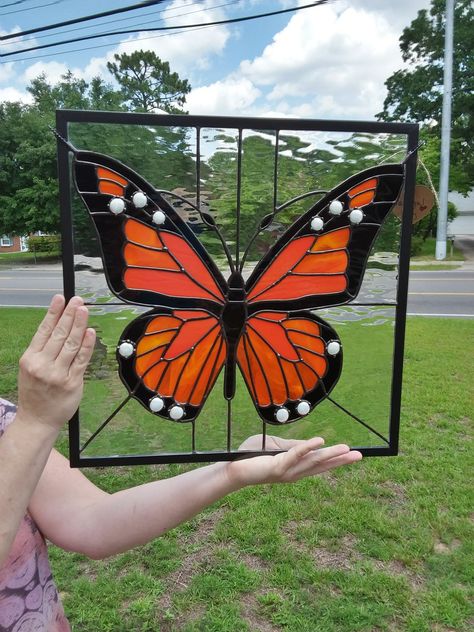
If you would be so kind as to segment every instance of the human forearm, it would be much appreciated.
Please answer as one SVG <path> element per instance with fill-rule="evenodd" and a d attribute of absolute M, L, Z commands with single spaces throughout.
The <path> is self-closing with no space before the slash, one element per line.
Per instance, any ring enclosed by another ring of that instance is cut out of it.
<path fill-rule="evenodd" d="M 0 479 L 2 483 L 0 487 L 0 568 L 7 557 L 21 520 L 25 512 L 31 496 L 37 484 L 56 438 L 59 430 L 47 425 L 38 423 L 34 420 L 18 413 L 15 419 L 5 432 L 0 442 Z"/>
<path fill-rule="evenodd" d="M 0 567 L 5 561 L 21 520 L 35 490 L 60 429 L 77 408 L 81 397 L 84 372 L 92 353 L 95 339 L 95 331 L 87 329 L 88 312 L 80 298 L 74 297 L 64 309 L 64 298 L 57 294 L 52 300 L 50 307 L 31 342 L 21 359 L 18 381 L 18 411 L 15 419 L 5 431 L 0 441 Z"/>
<path fill-rule="evenodd" d="M 87 530 L 89 543 L 84 548 L 88 555 L 95 558 L 107 557 L 147 542 L 191 518 L 220 498 L 237 489 L 238 485 L 228 477 L 225 464 L 219 463 L 191 471 L 176 477 L 153 482 L 118 492 L 100 500 L 87 510 L 89 517 L 84 516 L 83 522 L 89 525 Z"/>
<path fill-rule="evenodd" d="M 323 440 L 317 437 L 307 441 L 296 441 L 267 437 L 271 449 L 289 450 L 275 456 L 263 456 L 226 463 L 219 463 L 194 470 L 176 477 L 154 482 L 119 492 L 106 497 L 96 497 L 95 501 L 86 506 L 79 519 L 74 520 L 74 535 L 69 529 L 69 542 L 62 546 L 81 551 L 94 558 L 103 558 L 147 542 L 189 519 L 221 497 L 244 486 L 265 483 L 290 482 L 358 461 L 362 456 L 359 452 L 350 452 L 347 445 L 338 445 L 322 449 Z M 252 450 L 261 443 L 261 437 L 252 437 L 242 445 L 242 449 Z"/>

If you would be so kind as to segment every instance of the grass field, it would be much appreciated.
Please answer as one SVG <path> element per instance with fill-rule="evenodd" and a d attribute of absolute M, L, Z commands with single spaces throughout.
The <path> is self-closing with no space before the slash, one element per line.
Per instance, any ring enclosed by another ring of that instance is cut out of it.
<path fill-rule="evenodd" d="M 436 241 L 436 237 L 429 237 L 421 243 L 421 251 L 415 256 L 410 257 L 412 261 L 435 261 Z M 448 240 L 446 261 L 463 261 L 464 257 L 463 252 L 455 246 L 453 248 Z"/>
<path fill-rule="evenodd" d="M 190 632 L 264 631 L 325 632 L 380 631 L 441 632 L 473 630 L 474 613 L 471 607 L 474 559 L 473 551 L 472 428 L 474 324 L 470 321 L 413 318 L 408 323 L 400 457 L 368 459 L 350 469 L 291 485 L 246 489 L 221 501 L 201 516 L 144 547 L 104 561 L 95 561 L 51 547 L 52 565 L 65 607 L 75 632 L 181 631 Z M 16 362 L 40 318 L 40 310 L 4 309 L 0 311 L 0 326 L 5 343 L 0 350 L 0 393 L 15 397 Z M 86 474 L 109 492 L 183 471 L 191 465 L 87 470 Z M 361 362 L 369 370 L 376 370 L 368 354 Z M 58 445 L 66 450 L 65 434 Z M 339 333 L 348 336 L 349 329 Z"/>
<path fill-rule="evenodd" d="M 0 266 L 19 265 L 28 265 L 50 263 L 55 263 L 61 260 L 61 254 L 53 254 L 45 252 L 39 252 L 35 253 L 27 251 L 25 252 L 0 253 Z"/>

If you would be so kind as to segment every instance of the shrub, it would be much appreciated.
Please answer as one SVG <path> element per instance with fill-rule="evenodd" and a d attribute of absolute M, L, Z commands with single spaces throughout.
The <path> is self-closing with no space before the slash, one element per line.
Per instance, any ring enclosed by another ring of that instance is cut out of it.
<path fill-rule="evenodd" d="M 28 239 L 28 250 L 34 253 L 42 252 L 43 253 L 47 253 L 53 255 L 59 255 L 61 250 L 61 240 L 59 235 L 45 235 L 43 236 L 30 236 Z"/>

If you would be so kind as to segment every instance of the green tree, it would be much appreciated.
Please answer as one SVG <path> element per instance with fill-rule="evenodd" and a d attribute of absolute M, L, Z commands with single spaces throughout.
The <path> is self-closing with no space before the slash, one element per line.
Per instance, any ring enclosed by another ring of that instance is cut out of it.
<path fill-rule="evenodd" d="M 32 105 L 11 102 L 0 103 L 0 233 L 28 234 L 36 231 L 55 232 L 59 231 L 59 220 L 56 151 L 56 140 L 50 129 L 55 123 L 55 108 L 106 109 L 121 109 L 121 94 L 100 78 L 96 78 L 88 83 L 68 72 L 54 85 L 49 84 L 44 74 L 35 78 L 27 89 L 33 97 Z"/>
<path fill-rule="evenodd" d="M 123 101 L 127 108 L 134 111 L 149 112 L 161 109 L 171 113 L 180 112 L 185 103 L 186 95 L 192 90 L 188 80 L 182 80 L 176 72 L 171 72 L 169 63 L 160 59 L 154 52 L 140 50 L 130 54 L 114 55 L 115 62 L 108 62 L 107 67 L 120 86 Z"/>
<path fill-rule="evenodd" d="M 57 193 L 55 149 L 55 141 L 44 120 L 34 108 L 17 103 L 1 103 L 0 108 L 0 233 L 26 234 L 39 230 L 50 232 L 58 231 Z"/>
<path fill-rule="evenodd" d="M 421 150 L 422 160 L 426 155 L 431 161 L 434 148 L 439 145 L 442 111 L 445 21 L 445 0 L 432 0 L 430 10 L 421 10 L 409 26 L 405 28 L 400 39 L 400 47 L 406 68 L 398 70 L 389 77 L 386 82 L 388 93 L 384 103 L 384 110 L 377 116 L 383 120 L 417 122 L 422 123 L 422 137 L 427 143 L 427 151 Z M 455 4 L 452 108 L 452 128 L 450 189 L 466 194 L 471 189 L 474 177 L 474 6 L 470 0 L 457 0 Z M 439 153 L 431 174 L 436 188 L 439 174 Z"/>

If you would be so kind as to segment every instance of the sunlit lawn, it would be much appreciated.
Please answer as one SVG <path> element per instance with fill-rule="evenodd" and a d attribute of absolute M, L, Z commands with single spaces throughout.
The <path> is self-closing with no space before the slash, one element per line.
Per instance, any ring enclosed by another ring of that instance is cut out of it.
<path fill-rule="evenodd" d="M 40 252 L 34 253 L 29 251 L 23 252 L 0 253 L 0 267 L 4 265 L 26 265 L 50 263 L 55 263 L 60 261 L 60 254 L 53 254 L 45 252 Z"/>
<path fill-rule="evenodd" d="M 474 614 L 469 604 L 473 584 L 472 447 L 473 358 L 474 325 L 471 321 L 412 318 L 408 323 L 400 457 L 367 459 L 349 470 L 288 486 L 269 486 L 244 490 L 229 497 L 189 523 L 146 546 L 106 561 L 94 561 L 50 547 L 54 570 L 68 616 L 76 632 L 179 631 L 283 630 L 309 632 L 406 630 L 412 632 L 472 630 Z M 0 351 L 0 393 L 15 398 L 16 361 L 38 322 L 41 310 L 2 309 L 0 315 L 3 345 Z M 168 476 L 193 466 L 156 466 L 85 471 L 98 484 L 109 491 Z M 117 431 L 112 435 L 116 451 L 129 449 L 130 433 Z M 359 361 L 369 372 L 377 369 L 369 352 Z M 119 320 L 106 343 L 114 345 L 124 324 Z M 320 429 L 331 438 L 330 415 L 330 408 Z M 246 431 L 251 429 L 253 413 L 243 400 L 242 409 L 248 416 Z M 218 415 L 206 415 L 209 430 L 222 421 Z M 347 349 L 351 329 L 337 328 Z M 67 448 L 64 434 L 59 444 L 63 451 Z M 152 445 L 153 428 L 145 429 Z"/>

